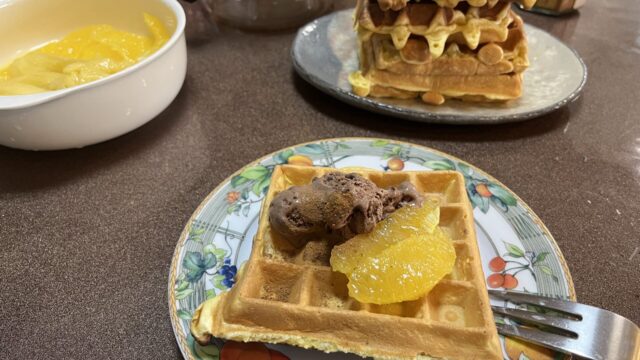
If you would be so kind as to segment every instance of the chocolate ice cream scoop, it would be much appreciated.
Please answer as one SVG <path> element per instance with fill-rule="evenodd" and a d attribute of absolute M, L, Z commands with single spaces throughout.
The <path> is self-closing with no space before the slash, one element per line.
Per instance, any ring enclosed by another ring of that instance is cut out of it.
<path fill-rule="evenodd" d="M 333 172 L 313 180 L 311 184 L 302 186 L 294 186 L 276 195 L 269 207 L 269 217 L 271 228 L 297 247 L 302 247 L 308 240 L 324 237 L 340 242 L 359 234 L 371 231 L 375 225 L 389 214 L 407 203 L 422 204 L 423 198 L 411 183 L 404 182 L 397 186 L 386 189 L 379 188 L 371 181 L 355 173 L 348 174 Z"/>

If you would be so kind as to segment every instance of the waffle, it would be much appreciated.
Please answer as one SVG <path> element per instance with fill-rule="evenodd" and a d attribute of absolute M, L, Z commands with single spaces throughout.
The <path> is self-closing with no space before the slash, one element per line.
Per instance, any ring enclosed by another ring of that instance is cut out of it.
<path fill-rule="evenodd" d="M 384 98 L 411 99 L 421 97 L 425 102 L 439 106 L 447 98 L 455 98 L 471 102 L 497 102 L 511 100 L 521 96 L 522 78 L 521 74 L 492 76 L 432 76 L 422 77 L 416 80 L 414 77 L 405 75 L 400 77 L 386 73 L 380 73 L 376 83 L 370 85 L 366 94 L 357 94 L 361 96 L 370 96 Z M 424 97 L 434 93 L 442 97 L 442 101 L 430 101 Z"/>
<path fill-rule="evenodd" d="M 384 188 L 409 180 L 426 196 L 438 198 L 441 205 L 440 227 L 453 239 L 457 257 L 454 270 L 429 293 L 415 301 L 386 305 L 376 305 L 360 303 L 349 297 L 344 274 L 331 271 L 329 264 L 331 248 L 327 240 L 319 239 L 308 242 L 302 250 L 297 250 L 270 229 L 267 208 L 276 194 L 293 185 L 303 185 L 335 169 L 288 166 L 279 166 L 274 170 L 270 188 L 263 205 L 258 231 L 249 260 L 241 270 L 237 284 L 228 292 L 206 302 L 197 309 L 192 320 L 191 332 L 198 343 L 209 343 L 211 336 L 246 342 L 255 341 L 287 344 L 330 352 L 342 351 L 382 359 L 502 359 L 499 342 L 490 307 L 476 241 L 471 207 L 467 197 L 462 175 L 456 172 L 382 172 L 357 169 L 358 173 Z"/>
<path fill-rule="evenodd" d="M 457 34 L 456 40 L 474 50 L 481 43 L 506 41 L 508 33 L 508 27 L 514 19 L 510 10 L 510 2 L 502 2 L 491 8 L 487 5 L 480 7 L 473 7 L 465 6 L 453 9 L 441 7 L 434 3 L 411 3 L 399 11 L 384 11 L 375 3 L 371 3 L 367 0 L 360 0 L 356 17 L 358 26 L 365 30 L 373 33 L 390 35 L 396 49 L 402 49 L 411 35 L 418 35 L 424 37 L 428 42 L 431 55 L 436 58 L 441 55 L 450 36 Z"/>
<path fill-rule="evenodd" d="M 393 45 L 388 35 L 373 34 L 369 39 L 360 41 L 360 47 L 361 70 L 366 74 L 380 70 L 384 70 L 394 74 L 425 75 L 495 75 L 514 73 L 521 73 L 528 67 L 527 46 L 522 20 L 516 17 L 505 41 L 485 44 L 476 52 L 467 47 L 452 43 L 448 44 L 443 56 L 434 59 L 429 53 L 426 39 L 419 37 L 411 37 L 403 49 L 397 50 Z"/>
<path fill-rule="evenodd" d="M 506 101 L 522 96 L 522 74 L 529 65 L 527 43 L 522 19 L 510 9 L 512 1 L 472 1 L 444 0 L 407 2 L 403 0 L 358 0 L 355 17 L 359 48 L 360 70 L 349 77 L 354 93 L 360 96 L 387 97 L 405 99 L 420 97 L 426 103 L 437 105 L 442 104 L 446 98 L 455 98 L 472 101 Z M 521 3 L 531 7 L 536 1 L 530 0 Z"/>
<path fill-rule="evenodd" d="M 465 2 L 471 6 L 479 7 L 484 6 L 494 7 L 501 0 L 433 0 L 438 6 L 452 8 L 457 7 L 461 3 L 465 3 Z M 410 0 L 378 0 L 377 2 L 381 8 L 385 11 L 390 10 L 400 10 L 408 5 Z M 535 4 L 536 0 L 518 0 L 517 2 L 521 4 L 526 8 L 531 8 Z"/>
<path fill-rule="evenodd" d="M 425 55 L 427 60 L 421 63 L 408 63 L 398 51 L 376 35 L 368 41 L 361 43 L 360 57 L 362 73 L 355 74 L 359 81 L 352 81 L 352 86 L 355 93 L 362 96 L 387 97 L 405 99 L 420 97 L 429 92 L 437 93 L 439 97 L 458 98 L 470 101 L 503 101 L 518 98 L 522 91 L 522 73 L 528 65 L 526 42 L 522 36 L 521 42 L 499 44 L 493 43 L 484 46 L 492 46 L 503 45 L 499 48 L 504 52 L 501 61 L 485 63 L 477 53 L 463 53 L 456 44 L 449 45 L 446 54 L 434 60 Z M 425 102 L 438 104 L 444 101 L 434 102 L 424 98 Z M 355 78 L 353 74 L 350 80 Z"/>

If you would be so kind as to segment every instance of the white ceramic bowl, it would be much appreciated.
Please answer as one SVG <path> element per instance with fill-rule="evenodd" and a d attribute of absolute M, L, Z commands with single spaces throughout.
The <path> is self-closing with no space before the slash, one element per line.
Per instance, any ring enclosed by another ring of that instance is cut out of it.
<path fill-rule="evenodd" d="M 152 119 L 167 107 L 178 93 L 184 81 L 186 71 L 185 14 L 179 3 L 173 0 L 0 0 L 0 34 L 5 34 L 0 42 L 0 65 L 8 63 L 20 54 L 53 39 L 59 38 L 80 27 L 105 23 L 121 29 L 142 33 L 146 31 L 142 16 L 144 11 L 159 18 L 173 34 L 168 42 L 155 53 L 133 66 L 115 74 L 91 83 L 63 90 L 30 95 L 12 96 L 0 96 L 0 144 L 15 148 L 35 150 L 51 150 L 77 148 L 111 139 L 135 129 Z"/>

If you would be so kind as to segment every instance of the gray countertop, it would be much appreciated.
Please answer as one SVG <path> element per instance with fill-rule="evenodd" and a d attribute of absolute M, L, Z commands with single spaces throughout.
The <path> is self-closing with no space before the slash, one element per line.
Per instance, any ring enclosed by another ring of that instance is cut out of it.
<path fill-rule="evenodd" d="M 579 15 L 558 18 L 526 14 L 525 20 L 552 33 L 578 50 L 589 67 L 590 79 L 581 98 L 564 109 L 528 122 L 495 126 L 438 126 L 398 120 L 355 109 L 319 92 L 294 74 L 289 56 L 294 31 L 271 34 L 247 33 L 226 29 L 209 41 L 190 46 L 187 81 L 175 102 L 154 121 L 122 137 L 83 149 L 53 152 L 29 152 L 0 147 L 0 351 L 4 359 L 68 359 L 181 358 L 170 324 L 167 302 L 167 279 L 174 248 L 182 229 L 196 207 L 217 184 L 239 168 L 262 155 L 292 144 L 329 137 L 352 136 L 384 137 L 413 142 L 445 151 L 484 169 L 516 192 L 542 219 L 556 239 L 570 267 L 579 301 L 612 310 L 640 324 L 640 84 L 640 1 L 622 0 L 615 2 L 589 1 Z"/>

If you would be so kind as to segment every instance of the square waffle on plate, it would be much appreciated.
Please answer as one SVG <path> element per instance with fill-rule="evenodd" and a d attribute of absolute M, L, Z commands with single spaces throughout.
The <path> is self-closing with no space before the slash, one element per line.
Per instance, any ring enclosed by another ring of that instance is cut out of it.
<path fill-rule="evenodd" d="M 323 238 L 308 242 L 303 249 L 296 249 L 270 229 L 268 208 L 275 195 L 291 186 L 309 184 L 313 179 L 338 170 L 327 168 L 279 166 L 274 170 L 269 191 L 263 204 L 258 231 L 254 241 L 250 258 L 240 271 L 238 282 L 231 290 L 202 304 L 194 314 L 191 330 L 198 343 L 208 343 L 212 337 L 248 342 L 282 343 L 329 352 L 341 351 L 381 359 L 502 359 L 498 337 L 490 307 L 475 234 L 471 207 L 466 194 L 463 175 L 453 171 L 387 172 L 361 169 L 353 170 L 383 189 L 409 181 L 426 197 L 434 197 L 440 201 L 440 227 L 452 238 L 457 257 L 453 271 L 441 281 L 426 295 L 415 301 L 384 305 L 360 303 L 348 296 L 347 279 L 342 273 L 333 272 L 329 264 L 331 244 Z"/>

